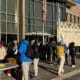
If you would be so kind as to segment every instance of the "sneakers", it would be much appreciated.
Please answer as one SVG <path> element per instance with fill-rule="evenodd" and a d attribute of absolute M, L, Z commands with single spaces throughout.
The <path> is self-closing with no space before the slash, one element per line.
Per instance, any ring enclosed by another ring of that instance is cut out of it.
<path fill-rule="evenodd" d="M 53 63 L 51 63 L 51 66 L 53 66 Z"/>
<path fill-rule="evenodd" d="M 77 66 L 73 65 L 72 65 L 73 68 Z"/>
<path fill-rule="evenodd" d="M 57 79 L 58 80 L 63 80 L 63 78 L 62 74 L 58 74 Z"/>
<path fill-rule="evenodd" d="M 64 74 L 64 70 L 62 70 L 62 74 Z"/>
<path fill-rule="evenodd" d="M 35 80 L 38 79 L 38 76 L 34 76 L 34 78 Z"/>

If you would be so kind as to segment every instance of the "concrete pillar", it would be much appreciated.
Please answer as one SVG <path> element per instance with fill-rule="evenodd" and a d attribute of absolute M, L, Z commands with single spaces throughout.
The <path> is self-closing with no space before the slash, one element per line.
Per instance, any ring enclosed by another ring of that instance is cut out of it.
<path fill-rule="evenodd" d="M 25 0 L 19 0 L 19 41 L 20 41 L 25 38 Z"/>

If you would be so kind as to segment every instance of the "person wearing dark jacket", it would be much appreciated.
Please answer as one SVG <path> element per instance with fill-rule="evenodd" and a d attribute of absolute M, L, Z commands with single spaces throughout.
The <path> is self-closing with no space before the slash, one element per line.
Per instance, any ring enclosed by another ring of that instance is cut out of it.
<path fill-rule="evenodd" d="M 37 77 L 38 75 L 38 67 L 39 59 L 38 46 L 36 41 L 34 40 L 31 41 L 32 47 L 31 45 L 33 52 L 33 58 L 34 70 L 34 77 Z"/>
<path fill-rule="evenodd" d="M 69 44 L 69 53 L 71 57 L 71 63 L 72 67 L 75 67 L 75 43 L 73 42 Z"/>

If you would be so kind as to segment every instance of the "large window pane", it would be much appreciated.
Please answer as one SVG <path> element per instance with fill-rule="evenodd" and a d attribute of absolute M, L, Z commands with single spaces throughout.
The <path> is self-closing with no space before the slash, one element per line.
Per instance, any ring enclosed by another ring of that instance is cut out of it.
<path fill-rule="evenodd" d="M 29 11 L 30 7 L 29 9 L 30 5 L 30 1 L 29 3 L 30 0 L 25 0 L 25 15 L 28 16 L 29 15 Z"/>
<path fill-rule="evenodd" d="M 35 18 L 40 18 L 41 20 L 42 16 L 42 6 L 41 8 L 42 4 L 41 3 L 36 1 L 35 4 L 35 11 L 34 9 L 35 13 L 34 11 Z"/>
<path fill-rule="evenodd" d="M 6 14 L 4 13 L 1 14 L 1 19 L 2 21 L 6 21 Z"/>
<path fill-rule="evenodd" d="M 42 20 L 38 19 L 35 20 L 35 25 L 42 25 Z"/>
<path fill-rule="evenodd" d="M 57 18 L 57 6 L 55 2 L 53 5 L 53 20 L 56 20 Z"/>
<path fill-rule="evenodd" d="M 7 0 L 7 12 L 10 13 L 15 13 L 15 0 Z M 12 3 L 12 4 L 11 5 L 11 3 Z"/>
<path fill-rule="evenodd" d="M 50 4 L 48 4 L 47 7 L 47 19 L 52 20 L 53 16 L 52 18 L 53 14 L 52 15 L 53 6 Z"/>
<path fill-rule="evenodd" d="M 35 1 L 31 0 L 30 5 L 31 3 L 30 8 L 30 16 L 33 17 L 34 17 L 34 2 Z"/>
<path fill-rule="evenodd" d="M 61 21 L 66 21 L 67 17 L 66 16 L 66 7 L 63 3 L 61 6 L 60 4 L 61 16 Z"/>
<path fill-rule="evenodd" d="M 52 21 L 47 21 L 47 25 L 48 27 L 52 27 L 53 23 Z"/>
<path fill-rule="evenodd" d="M 6 0 L 1 0 L 1 10 L 2 12 L 6 12 Z"/>
<path fill-rule="evenodd" d="M 8 22 L 7 24 L 8 30 L 7 28 L 7 33 L 15 33 L 16 31 L 15 24 L 13 23 Z"/>
<path fill-rule="evenodd" d="M 1 22 L 1 32 L 4 33 L 6 32 L 6 22 Z"/>
<path fill-rule="evenodd" d="M 7 20 L 10 21 L 16 22 L 15 21 L 15 16 L 13 15 L 8 14 L 7 16 Z"/>
<path fill-rule="evenodd" d="M 35 26 L 36 32 L 42 32 L 42 26 L 36 26 L 38 25 Z"/>
<path fill-rule="evenodd" d="M 50 27 L 47 27 L 46 32 L 47 30 L 47 33 L 53 34 L 52 30 L 54 29 Z"/>

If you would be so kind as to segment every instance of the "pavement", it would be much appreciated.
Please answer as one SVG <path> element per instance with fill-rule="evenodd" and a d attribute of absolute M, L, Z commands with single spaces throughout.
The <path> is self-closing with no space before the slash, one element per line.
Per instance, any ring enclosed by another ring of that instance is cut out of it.
<path fill-rule="evenodd" d="M 59 65 L 53 65 L 53 66 L 50 64 L 46 62 L 40 61 L 39 64 L 39 70 L 38 77 L 36 78 L 34 78 L 34 75 L 33 64 L 31 64 L 30 69 L 30 79 L 28 80 L 59 80 L 57 76 L 58 69 Z M 73 69 L 70 65 L 71 61 L 70 63 L 70 55 L 68 58 L 69 65 L 64 65 L 64 69 L 65 71 L 63 75 L 63 79 L 61 80 L 67 80 L 65 79 L 70 80 L 69 77 L 73 76 L 77 74 L 80 74 L 80 52 L 78 55 L 77 53 L 76 60 L 76 67 L 74 68 Z M 3 73 L 3 74 L 0 75 L 1 76 L 5 76 L 3 77 L 1 78 L 3 79 L 0 79 L 1 80 L 15 80 L 17 79 L 12 78 L 14 77 L 9 77 Z M 18 71 L 17 75 L 19 75 L 17 77 L 19 78 L 17 80 L 20 80 L 21 80 L 21 71 Z"/>
<path fill-rule="evenodd" d="M 33 64 L 32 65 L 30 68 L 30 80 L 58 80 L 57 74 L 58 70 L 58 66 L 60 65 L 55 65 L 51 66 L 50 64 L 46 62 L 41 62 L 40 60 L 39 65 L 39 74 L 37 78 L 34 78 L 33 75 L 34 75 Z M 61 80 L 65 80 L 67 78 L 80 73 L 80 54 L 77 54 L 76 59 L 76 67 L 74 68 L 73 69 L 70 65 L 70 55 L 68 58 L 69 65 L 65 65 L 64 68 L 65 71 L 63 75 L 63 79 Z"/>

